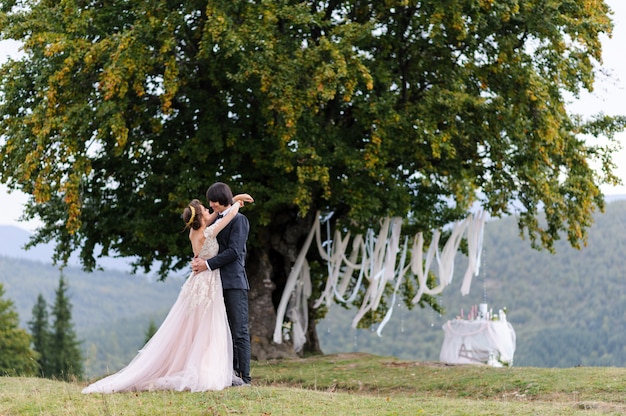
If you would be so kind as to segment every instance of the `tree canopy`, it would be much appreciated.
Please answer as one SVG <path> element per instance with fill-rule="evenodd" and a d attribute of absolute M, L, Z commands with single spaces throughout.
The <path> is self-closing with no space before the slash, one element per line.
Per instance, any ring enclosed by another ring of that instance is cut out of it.
<path fill-rule="evenodd" d="M 594 210 L 604 207 L 600 184 L 618 182 L 612 171 L 613 134 L 624 128 L 624 118 L 599 115 L 587 121 L 567 111 L 567 98 L 593 88 L 595 69 L 601 62 L 600 36 L 611 34 L 610 10 L 604 1 L 563 0 L 501 1 L 484 0 L 286 1 L 191 1 L 7 0 L 0 7 L 0 37 L 22 41 L 24 56 L 6 63 L 0 71 L 0 181 L 33 196 L 24 216 L 37 216 L 44 222 L 33 242 L 56 241 L 59 261 L 78 249 L 86 269 L 94 268 L 96 255 L 135 256 L 137 266 L 149 269 L 158 262 L 162 276 L 189 263 L 189 243 L 181 235 L 180 213 L 190 198 L 199 197 L 216 179 L 230 184 L 236 192 L 250 192 L 258 203 L 244 211 L 251 221 L 251 264 L 260 282 L 270 279 L 278 292 L 294 260 L 297 247 L 317 211 L 333 212 L 334 225 L 363 230 L 383 216 L 406 216 L 409 229 L 428 232 L 465 216 L 477 203 L 493 216 L 516 213 L 521 231 L 529 236 L 533 246 L 551 248 L 564 232 L 574 247 L 584 241 Z M 274 287 L 259 285 L 259 289 L 275 299 Z M 539 211 L 546 212 L 545 224 L 537 221 Z"/>

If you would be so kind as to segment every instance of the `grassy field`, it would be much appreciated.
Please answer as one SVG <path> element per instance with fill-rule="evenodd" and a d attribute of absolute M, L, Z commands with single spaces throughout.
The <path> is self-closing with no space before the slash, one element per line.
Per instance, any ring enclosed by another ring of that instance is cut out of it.
<path fill-rule="evenodd" d="M 450 366 L 437 363 L 411 362 L 364 354 L 338 354 L 296 360 L 253 362 L 254 385 L 207 393 L 149 392 L 103 395 L 83 395 L 79 392 L 86 383 L 73 383 L 31 378 L 0 378 L 0 415 L 261 415 L 508 415 L 626 415 L 626 368 L 582 367 L 562 369 L 532 368 L 527 367 L 495 368 L 484 366 Z"/>

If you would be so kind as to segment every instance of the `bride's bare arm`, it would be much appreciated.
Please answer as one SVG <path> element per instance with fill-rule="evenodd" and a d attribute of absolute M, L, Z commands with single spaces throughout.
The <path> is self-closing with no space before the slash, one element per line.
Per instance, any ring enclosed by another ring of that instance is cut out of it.
<path fill-rule="evenodd" d="M 218 214 L 216 211 L 212 211 L 214 212 L 211 212 L 208 219 L 206 224 L 209 225 L 214 223 L 217 218 Z"/>
<path fill-rule="evenodd" d="M 234 203 L 228 213 L 219 222 L 215 223 L 214 234 L 212 235 L 217 235 L 237 214 L 239 210 L 240 206 L 240 203 Z"/>
<path fill-rule="evenodd" d="M 252 203 L 255 201 L 254 200 L 249 194 L 245 193 L 241 194 L 239 194 L 234 196 L 233 199 L 234 201 L 239 202 L 242 207 L 246 201 L 248 203 Z"/>

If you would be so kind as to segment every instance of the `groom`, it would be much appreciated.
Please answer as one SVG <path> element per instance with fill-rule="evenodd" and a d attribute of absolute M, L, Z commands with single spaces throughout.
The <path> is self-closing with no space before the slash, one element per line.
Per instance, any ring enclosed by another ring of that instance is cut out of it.
<path fill-rule="evenodd" d="M 246 243 L 249 232 L 249 223 L 247 218 L 239 212 L 217 236 L 219 247 L 218 255 L 208 260 L 199 258 L 194 259 L 192 263 L 193 270 L 199 272 L 208 269 L 212 270 L 220 269 L 226 311 L 233 340 L 233 364 L 235 372 L 243 381 L 247 385 L 251 383 L 250 370 L 250 339 L 248 319 L 248 295 L 249 285 L 245 269 L 246 251 Z M 220 182 L 216 182 L 208 188 L 206 195 L 207 200 L 211 208 L 218 213 L 218 221 L 228 212 L 233 202 L 233 195 L 229 186 Z"/>

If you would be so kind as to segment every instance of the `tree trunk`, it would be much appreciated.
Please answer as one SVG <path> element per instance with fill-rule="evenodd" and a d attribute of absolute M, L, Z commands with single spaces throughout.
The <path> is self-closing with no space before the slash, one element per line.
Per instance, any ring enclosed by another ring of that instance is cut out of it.
<path fill-rule="evenodd" d="M 268 228 L 258 234 L 259 238 L 258 244 L 249 243 L 249 251 L 247 261 L 247 272 L 251 287 L 249 297 L 250 308 L 251 352 L 252 359 L 257 360 L 297 357 L 291 342 L 284 341 L 280 344 L 273 343 L 273 336 L 276 320 L 276 313 L 287 279 L 296 259 L 313 223 L 315 213 L 302 218 L 289 211 L 276 216 L 270 223 L 272 228 Z M 304 352 L 309 353 L 321 353 L 313 319 L 314 311 L 310 311 L 310 320 Z"/>
<path fill-rule="evenodd" d="M 288 343 L 277 344 L 272 341 L 276 317 L 276 308 L 273 303 L 272 298 L 276 286 L 272 280 L 272 266 L 270 262 L 267 249 L 253 249 L 249 251 L 247 262 L 247 272 L 250 283 L 249 302 L 249 314 L 251 338 L 251 359 L 256 360 L 263 360 L 296 357 L 292 345 Z"/>

